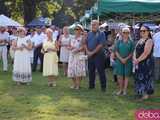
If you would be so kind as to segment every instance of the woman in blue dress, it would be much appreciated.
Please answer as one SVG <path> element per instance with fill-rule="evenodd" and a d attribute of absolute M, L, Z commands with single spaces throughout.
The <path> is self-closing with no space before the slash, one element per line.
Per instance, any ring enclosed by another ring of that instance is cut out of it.
<path fill-rule="evenodd" d="M 153 48 L 153 43 L 152 38 L 150 33 L 150 29 L 146 26 L 141 26 L 140 31 L 140 35 L 141 37 L 137 44 L 135 48 L 134 55 L 133 60 L 134 58 L 135 70 L 135 91 L 137 95 L 141 97 L 140 100 L 144 100 L 149 98 L 149 95 L 153 94 L 154 91 L 153 86 L 153 79 L 154 61 L 152 56 Z"/>

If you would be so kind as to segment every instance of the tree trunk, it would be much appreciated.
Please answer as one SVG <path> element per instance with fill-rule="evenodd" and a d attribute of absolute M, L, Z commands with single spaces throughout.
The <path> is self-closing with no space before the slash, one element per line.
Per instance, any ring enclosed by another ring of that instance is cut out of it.
<path fill-rule="evenodd" d="M 26 25 L 34 19 L 36 15 L 36 0 L 23 0 L 24 14 L 24 21 L 25 25 Z"/>

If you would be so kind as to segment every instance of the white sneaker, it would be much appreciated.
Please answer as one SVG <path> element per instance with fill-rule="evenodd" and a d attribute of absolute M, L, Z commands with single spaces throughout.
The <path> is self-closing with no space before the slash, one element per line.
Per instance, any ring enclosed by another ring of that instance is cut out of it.
<path fill-rule="evenodd" d="M 127 94 L 127 92 L 125 91 L 123 91 L 123 95 L 126 96 Z"/>
<path fill-rule="evenodd" d="M 119 91 L 115 94 L 118 96 L 122 94 L 122 91 Z"/>
<path fill-rule="evenodd" d="M 76 90 L 79 90 L 81 88 L 79 87 L 75 87 Z"/>
<path fill-rule="evenodd" d="M 70 86 L 71 89 L 75 89 L 75 86 Z"/>

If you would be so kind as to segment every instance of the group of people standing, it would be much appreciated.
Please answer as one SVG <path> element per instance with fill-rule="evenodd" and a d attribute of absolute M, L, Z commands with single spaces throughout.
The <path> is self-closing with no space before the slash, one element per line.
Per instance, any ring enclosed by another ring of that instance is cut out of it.
<path fill-rule="evenodd" d="M 121 32 L 121 37 L 117 40 L 116 41 L 113 50 L 112 60 L 113 59 L 115 60 L 113 65 L 115 74 L 115 76 L 116 74 L 118 79 L 119 91 L 115 94 L 120 95 L 122 94 L 125 95 L 127 94 L 127 89 L 129 80 L 129 76 L 131 76 L 133 72 L 134 76 L 135 82 L 135 92 L 138 98 L 142 99 L 140 100 L 148 99 L 150 95 L 154 93 L 154 88 L 153 84 L 154 76 L 154 68 L 153 49 L 154 44 L 153 42 L 149 27 L 145 26 L 142 25 L 140 28 L 140 39 L 136 44 L 130 37 L 130 29 L 128 28 L 123 28 Z"/>
<path fill-rule="evenodd" d="M 37 31 L 33 31 L 29 36 L 26 36 L 26 32 L 25 28 L 21 27 L 17 29 L 17 35 L 11 43 L 11 50 L 14 57 L 13 72 L 13 79 L 18 85 L 23 83 L 30 84 L 32 77 L 32 72 L 36 71 L 38 57 L 41 64 L 40 71 L 43 72 L 43 76 L 46 76 L 48 79 L 48 87 L 55 87 L 56 85 L 57 76 L 59 75 L 58 68 L 59 68 L 58 63 L 61 62 L 63 63 L 63 67 L 64 75 L 73 80 L 71 88 L 76 90 L 80 89 L 80 83 L 82 79 L 86 76 L 87 70 L 89 77 L 89 89 L 94 89 L 95 87 L 96 74 L 98 73 L 102 91 L 105 92 L 106 88 L 107 81 L 105 69 L 105 62 L 104 47 L 106 43 L 106 38 L 105 33 L 99 30 L 99 21 L 94 19 L 91 23 L 91 31 L 89 32 L 85 31 L 83 27 L 78 23 L 74 29 L 74 34 L 72 35 L 70 34 L 67 26 L 64 27 L 61 34 L 58 39 L 55 37 L 55 33 L 52 28 L 48 28 L 43 31 L 38 28 Z M 119 36 L 115 41 L 112 51 L 111 58 L 114 75 L 118 78 L 118 90 L 115 95 L 127 95 L 127 89 L 130 76 L 134 73 L 135 85 L 135 92 L 141 100 L 148 99 L 150 95 L 154 93 L 154 88 L 153 84 L 154 76 L 154 61 L 152 53 L 153 53 L 154 42 L 150 33 L 150 29 L 146 26 L 141 25 L 140 30 L 140 40 L 136 43 L 131 39 L 130 34 L 130 29 L 126 27 L 122 28 L 119 34 Z M 0 51 L 5 45 L 6 47 L 7 39 L 0 34 Z M 7 70 L 4 61 L 4 71 Z M 60 51 L 60 55 L 58 58 L 57 52 Z M 2 57 L 5 59 L 5 56 Z"/>

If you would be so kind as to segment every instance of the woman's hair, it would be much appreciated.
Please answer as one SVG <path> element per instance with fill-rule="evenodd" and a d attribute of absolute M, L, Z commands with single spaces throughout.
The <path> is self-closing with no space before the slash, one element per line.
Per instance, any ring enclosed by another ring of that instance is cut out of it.
<path fill-rule="evenodd" d="M 69 34 L 69 30 L 68 26 L 64 26 L 62 31 L 64 35 L 64 33 L 65 28 L 68 32 Z"/>
<path fill-rule="evenodd" d="M 152 39 L 152 34 L 151 36 L 150 28 L 147 26 L 143 25 L 140 27 L 140 31 L 142 27 L 145 27 L 149 33 L 148 36 L 148 38 Z"/>

